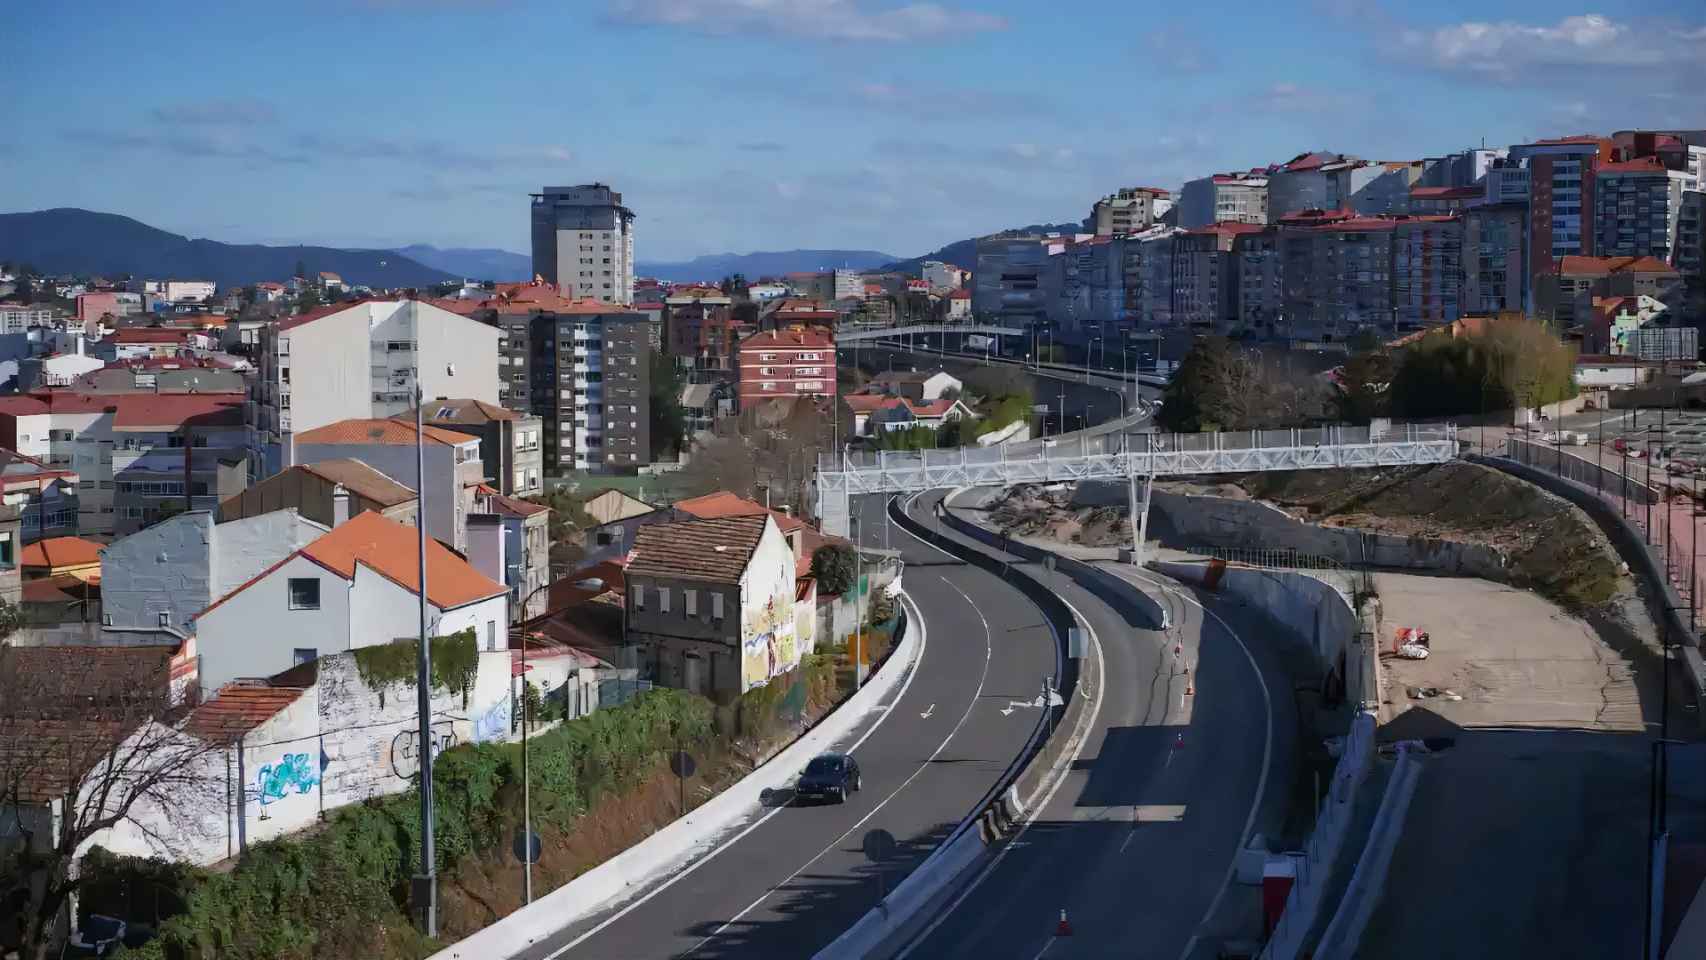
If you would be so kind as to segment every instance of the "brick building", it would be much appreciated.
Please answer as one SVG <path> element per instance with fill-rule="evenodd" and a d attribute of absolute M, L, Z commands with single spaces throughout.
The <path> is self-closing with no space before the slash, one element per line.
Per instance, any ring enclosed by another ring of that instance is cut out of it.
<path fill-rule="evenodd" d="M 741 406 L 773 397 L 829 396 L 834 394 L 836 379 L 836 360 L 833 334 L 820 328 L 795 326 L 786 329 L 760 332 L 741 341 L 738 347 L 738 396 Z"/>

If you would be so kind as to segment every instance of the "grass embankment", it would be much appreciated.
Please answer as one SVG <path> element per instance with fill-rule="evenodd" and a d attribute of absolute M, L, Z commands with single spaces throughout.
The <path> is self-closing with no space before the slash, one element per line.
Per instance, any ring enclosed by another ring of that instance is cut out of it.
<path fill-rule="evenodd" d="M 1491 546 L 1509 557 L 1511 580 L 1573 610 L 1596 608 L 1611 602 L 1618 593 L 1621 567 L 1617 557 L 1591 519 L 1574 506 L 1512 476 L 1476 464 L 1454 461 L 1438 465 L 1379 470 L 1279 472 L 1243 475 L 1233 481 L 1253 497 L 1277 503 L 1313 522 L 1390 534 L 1471 542 Z"/>
<path fill-rule="evenodd" d="M 424 957 L 522 906 L 521 867 L 509 850 L 521 818 L 520 743 L 463 744 L 442 754 L 434 763 L 436 857 L 440 876 L 440 939 L 428 939 L 414 929 L 407 909 L 409 880 L 418 858 L 419 800 L 415 790 L 338 809 L 318 829 L 252 846 L 230 869 L 203 869 L 107 855 L 97 849 L 85 863 L 84 911 L 159 921 L 160 937 L 126 956 L 175 960 L 295 960 L 360 957 L 393 960 Z M 697 760 L 697 773 L 686 782 L 687 803 L 696 807 L 757 766 L 851 693 L 853 668 L 847 650 L 841 646 L 804 658 L 797 669 L 723 707 L 682 691 L 658 689 L 530 738 L 531 811 L 544 853 L 533 874 L 535 897 L 543 895 L 645 838 L 679 816 L 679 785 L 666 764 L 671 752 L 685 748 Z M 879 661 L 890 648 L 890 628 L 867 630 L 864 660 Z"/>

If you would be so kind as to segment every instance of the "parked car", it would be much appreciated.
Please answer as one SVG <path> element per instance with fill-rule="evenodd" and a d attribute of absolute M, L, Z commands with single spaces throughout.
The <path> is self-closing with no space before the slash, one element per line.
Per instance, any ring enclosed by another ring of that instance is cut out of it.
<path fill-rule="evenodd" d="M 856 761 L 850 755 L 834 753 L 823 753 L 813 758 L 802 773 L 796 786 L 795 797 L 801 800 L 833 800 L 838 803 L 845 802 L 849 794 L 858 791 L 861 785 L 860 771 Z"/>

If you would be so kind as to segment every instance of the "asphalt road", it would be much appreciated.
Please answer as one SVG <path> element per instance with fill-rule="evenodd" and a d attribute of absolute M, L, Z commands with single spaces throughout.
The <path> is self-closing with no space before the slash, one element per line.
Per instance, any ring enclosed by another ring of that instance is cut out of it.
<path fill-rule="evenodd" d="M 1050 435 L 1058 432 L 1062 408 L 1065 414 L 1065 425 L 1068 430 L 1076 430 L 1117 419 L 1130 399 L 1123 401 L 1116 381 L 1097 376 L 1089 385 L 1077 379 L 1037 373 L 1032 373 L 1033 393 L 1036 404 L 1049 404 L 1048 431 Z M 915 353 L 889 348 L 862 348 L 857 351 L 859 361 L 866 364 L 875 363 L 879 369 L 902 369 L 940 365 L 959 378 L 982 365 L 976 361 L 932 354 Z M 1145 386 L 1139 388 L 1144 397 L 1159 396 L 1159 389 Z M 851 359 L 855 351 L 846 349 L 839 352 Z"/>
<path fill-rule="evenodd" d="M 901 549 L 906 565 L 903 581 L 926 627 L 926 648 L 898 697 L 851 736 L 863 775 L 863 789 L 846 804 L 767 809 L 746 831 L 697 859 L 667 881 L 605 914 L 568 928 L 522 955 L 532 960 L 563 958 L 807 958 L 858 919 L 917 864 L 981 799 L 1021 750 L 1037 723 L 1036 711 L 1000 712 L 1009 700 L 1035 696 L 1043 677 L 1055 669 L 1055 642 L 1038 609 L 991 574 L 926 546 L 895 527 L 885 532 L 881 497 L 857 501 L 864 544 Z M 861 853 L 864 834 L 879 827 L 897 838 L 898 857 L 879 873 Z"/>
<path fill-rule="evenodd" d="M 1252 618 L 1239 607 L 1210 598 L 1208 612 L 1179 593 L 1166 595 L 1174 626 L 1165 634 L 1132 623 L 1063 575 L 1038 571 L 1095 631 L 1105 661 L 1101 708 L 1077 763 L 1025 832 L 1011 842 L 983 879 L 909 951 L 913 958 L 1076 957 L 1180 958 L 1220 897 L 1234 855 L 1257 818 L 1258 792 L 1272 799 L 1290 789 L 1282 776 L 1266 777 L 1270 732 L 1289 720 L 1290 691 L 1278 680 L 1280 669 L 1254 642 L 1260 638 Z M 1122 565 L 1107 565 L 1153 594 L 1161 592 L 1145 575 Z M 1062 908 L 1067 910 L 1072 936 L 1055 937 Z M 1195 674 L 1187 696 L 1186 664 Z M 1250 654 L 1233 631 L 1253 642 Z"/>

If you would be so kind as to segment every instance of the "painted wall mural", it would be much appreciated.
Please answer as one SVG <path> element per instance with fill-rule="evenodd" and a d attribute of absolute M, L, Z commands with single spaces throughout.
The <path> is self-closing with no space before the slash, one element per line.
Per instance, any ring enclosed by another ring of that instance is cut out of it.
<path fill-rule="evenodd" d="M 742 644 L 742 692 L 763 685 L 772 678 L 793 669 L 798 664 L 800 657 L 792 599 L 791 595 L 778 595 L 771 598 L 751 619 L 751 625 Z"/>
<path fill-rule="evenodd" d="M 257 797 L 264 810 L 268 806 L 289 796 L 307 794 L 320 782 L 319 773 L 307 752 L 286 754 L 276 763 L 262 764 L 257 775 Z"/>

